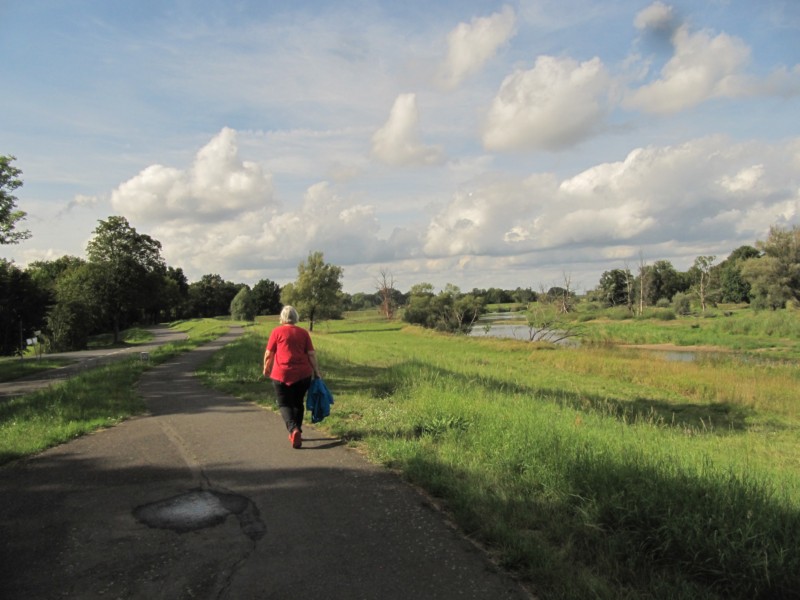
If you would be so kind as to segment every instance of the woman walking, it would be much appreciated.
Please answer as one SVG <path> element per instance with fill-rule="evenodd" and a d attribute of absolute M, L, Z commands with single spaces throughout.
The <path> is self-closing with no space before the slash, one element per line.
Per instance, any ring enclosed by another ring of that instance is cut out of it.
<path fill-rule="evenodd" d="M 313 345 L 309 333 L 296 325 L 299 319 L 297 311 L 294 307 L 287 305 L 282 310 L 280 316 L 280 325 L 273 330 L 268 340 L 264 356 L 263 374 L 271 378 L 277 397 L 277 403 L 289 434 L 289 440 L 294 448 L 300 448 L 302 444 L 302 425 L 304 413 L 304 398 L 311 382 L 312 376 L 321 377 Z"/>

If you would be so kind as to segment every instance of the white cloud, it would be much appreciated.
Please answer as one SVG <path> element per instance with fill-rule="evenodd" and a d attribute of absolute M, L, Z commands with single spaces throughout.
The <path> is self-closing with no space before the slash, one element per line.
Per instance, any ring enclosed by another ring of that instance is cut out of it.
<path fill-rule="evenodd" d="M 754 189 L 764 174 L 764 166 L 760 164 L 751 166 L 741 170 L 733 176 L 725 175 L 719 180 L 719 184 L 726 190 L 732 192 L 748 192 Z"/>
<path fill-rule="evenodd" d="M 675 20 L 675 15 L 672 7 L 658 0 L 638 13 L 634 21 L 635 28 L 642 30 L 668 30 L 672 28 Z"/>
<path fill-rule="evenodd" d="M 483 144 L 490 150 L 518 150 L 529 149 L 560 150 L 571 146 L 595 134 L 605 119 L 608 109 L 608 97 L 611 80 L 602 62 L 597 58 L 581 63 L 569 58 L 558 58 L 550 56 L 539 56 L 533 69 L 526 71 L 518 70 L 505 78 L 490 108 L 483 136 Z"/>
<path fill-rule="evenodd" d="M 429 165 L 440 164 L 444 158 L 441 148 L 424 145 L 419 138 L 418 128 L 419 116 L 415 93 L 400 94 L 393 104 L 388 121 L 372 136 L 372 151 L 374 156 L 384 163 L 391 165 Z"/>
<path fill-rule="evenodd" d="M 627 106 L 647 112 L 661 114 L 675 113 L 713 98 L 739 96 L 748 92 L 743 70 L 750 58 L 750 50 L 742 40 L 724 33 L 713 37 L 706 31 L 691 33 L 686 25 L 681 25 L 673 35 L 674 54 L 661 71 L 659 79 L 632 92 L 627 100 Z"/>
<path fill-rule="evenodd" d="M 160 165 L 151 165 L 113 191 L 111 198 L 112 207 L 133 219 L 148 222 L 176 221 L 187 222 L 218 220 L 227 216 L 235 215 L 244 210 L 251 210 L 270 205 L 272 201 L 272 178 L 255 163 L 242 160 L 239 156 L 235 130 L 225 128 L 198 152 L 191 167 L 186 171 Z"/>
<path fill-rule="evenodd" d="M 448 52 L 440 72 L 441 84 L 447 89 L 452 89 L 458 86 L 464 79 L 478 71 L 496 54 L 497 50 L 515 34 L 516 15 L 510 6 L 504 6 L 501 12 L 495 13 L 488 17 L 475 18 L 469 23 L 461 23 L 447 35 Z"/>
<path fill-rule="evenodd" d="M 560 182 L 553 174 L 540 173 L 523 180 L 509 180 L 476 188 L 469 193 L 459 192 L 432 220 L 426 234 L 425 254 L 442 257 L 462 254 L 507 256 L 572 247 L 574 255 L 588 260 L 608 254 L 609 248 L 625 248 L 674 242 L 715 244 L 733 231 L 760 235 L 770 223 L 790 221 L 800 213 L 800 196 L 793 181 L 794 141 L 784 145 L 770 146 L 754 142 L 736 143 L 720 135 L 669 147 L 636 148 L 622 161 L 597 165 Z M 752 165 L 754 155 L 763 158 L 762 164 Z"/>

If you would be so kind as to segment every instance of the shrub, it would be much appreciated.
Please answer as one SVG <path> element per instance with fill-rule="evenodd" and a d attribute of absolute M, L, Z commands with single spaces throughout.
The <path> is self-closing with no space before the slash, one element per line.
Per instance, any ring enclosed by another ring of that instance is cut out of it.
<path fill-rule="evenodd" d="M 687 294 L 679 292 L 674 295 L 672 302 L 672 308 L 677 315 L 686 316 L 691 312 L 691 307 L 690 296 Z"/>

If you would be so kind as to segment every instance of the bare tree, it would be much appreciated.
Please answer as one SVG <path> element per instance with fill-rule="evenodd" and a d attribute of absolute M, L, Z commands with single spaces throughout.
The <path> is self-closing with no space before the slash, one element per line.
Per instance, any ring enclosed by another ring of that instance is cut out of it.
<path fill-rule="evenodd" d="M 695 259 L 694 266 L 698 273 L 698 287 L 697 289 L 702 311 L 705 312 L 706 308 L 706 303 L 707 297 L 711 274 L 711 269 L 716 258 L 716 256 L 699 256 Z"/>
<path fill-rule="evenodd" d="M 384 268 L 381 268 L 378 277 L 375 282 L 377 292 L 381 299 L 380 310 L 386 319 L 390 320 L 394 318 L 396 308 L 396 304 L 393 296 L 395 281 L 391 272 Z"/>
<path fill-rule="evenodd" d="M 635 283 L 630 269 L 627 260 L 624 263 L 625 270 L 624 271 L 625 275 L 626 295 L 626 305 L 629 311 L 629 312 L 633 312 L 634 298 L 634 291 Z"/>
<path fill-rule="evenodd" d="M 564 313 L 559 313 L 556 306 L 537 306 L 529 310 L 528 317 L 528 340 L 532 342 L 539 341 L 545 341 L 553 343 L 558 343 L 572 338 L 581 337 L 584 332 L 582 326 L 564 317 Z"/>
<path fill-rule="evenodd" d="M 647 294 L 647 280 L 648 274 L 647 265 L 643 257 L 643 255 L 640 251 L 639 256 L 639 282 L 640 286 L 639 293 L 639 315 L 642 315 L 645 303 L 645 299 Z"/>

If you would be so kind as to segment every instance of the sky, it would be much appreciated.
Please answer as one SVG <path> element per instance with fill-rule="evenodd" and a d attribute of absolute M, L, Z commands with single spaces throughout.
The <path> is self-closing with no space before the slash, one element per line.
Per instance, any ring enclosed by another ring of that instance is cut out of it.
<path fill-rule="evenodd" d="M 519 0 L 515 1 L 273 0 L 0 0 L 0 154 L 15 156 L 25 185 L 15 192 L 31 239 L 0 248 L 0 255 L 20 265 L 67 255 L 82 256 L 99 221 L 120 214 L 138 231 L 160 241 L 166 264 L 182 268 L 191 283 L 210 273 L 249 286 L 264 278 L 283 284 L 296 280 L 298 264 L 316 251 L 341 268 L 346 292 L 374 292 L 380 273 L 389 273 L 401 292 L 423 281 L 436 287 L 545 289 L 568 282 L 578 293 L 596 287 L 603 271 L 669 260 L 677 270 L 687 270 L 698 256 L 716 256 L 718 263 L 739 246 L 765 240 L 771 226 L 789 228 L 800 223 L 800 3 L 796 0 Z"/>

